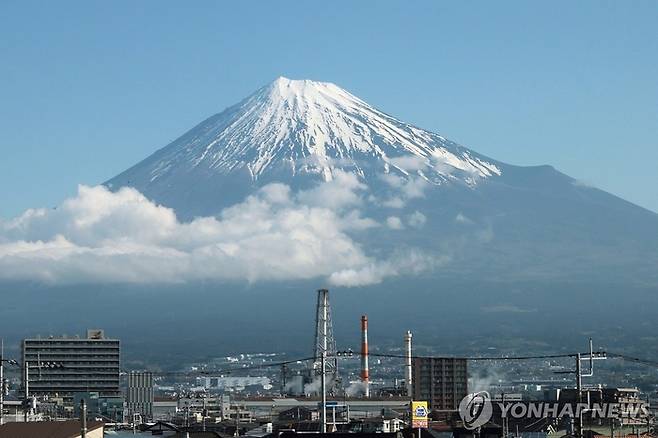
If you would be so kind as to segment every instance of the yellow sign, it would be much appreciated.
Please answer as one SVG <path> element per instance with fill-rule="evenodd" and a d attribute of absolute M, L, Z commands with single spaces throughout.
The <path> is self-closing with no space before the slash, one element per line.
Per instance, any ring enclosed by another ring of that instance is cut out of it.
<path fill-rule="evenodd" d="M 411 401 L 411 410 L 412 428 L 427 428 L 429 416 L 428 401 Z"/>

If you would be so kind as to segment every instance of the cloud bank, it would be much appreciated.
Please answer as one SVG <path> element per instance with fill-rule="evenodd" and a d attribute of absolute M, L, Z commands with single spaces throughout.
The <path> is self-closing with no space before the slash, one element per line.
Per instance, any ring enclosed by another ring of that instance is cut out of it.
<path fill-rule="evenodd" d="M 377 283 L 388 277 L 428 268 L 433 265 L 418 253 L 395 255 L 395 259 L 377 260 L 368 255 L 352 236 L 369 228 L 386 226 L 361 215 L 359 208 L 365 188 L 352 174 L 340 173 L 333 180 L 309 190 L 293 193 L 287 185 L 275 183 L 265 186 L 241 203 L 224 210 L 217 217 L 202 217 L 189 222 L 179 222 L 173 210 L 153 203 L 135 189 L 124 187 L 115 193 L 102 186 L 80 186 L 76 196 L 65 201 L 55 209 L 33 209 L 10 221 L 0 221 L 0 279 L 33 280 L 52 283 L 109 282 L 142 283 L 171 283 L 204 280 L 233 280 L 249 282 L 322 278 L 337 286 L 358 286 Z"/>

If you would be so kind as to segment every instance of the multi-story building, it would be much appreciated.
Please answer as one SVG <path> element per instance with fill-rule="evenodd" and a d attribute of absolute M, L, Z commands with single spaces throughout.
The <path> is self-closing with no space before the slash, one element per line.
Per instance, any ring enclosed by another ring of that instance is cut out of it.
<path fill-rule="evenodd" d="M 153 404 L 153 421 L 160 421 L 171 422 L 176 416 L 178 412 L 178 402 L 176 398 L 170 397 L 155 397 Z"/>
<path fill-rule="evenodd" d="M 467 360 L 459 358 L 436 358 L 414 358 L 412 364 L 413 370 L 413 396 L 415 400 L 428 400 L 430 409 L 435 410 L 457 410 L 460 402 L 468 393 L 467 370 Z"/>
<path fill-rule="evenodd" d="M 183 397 L 178 399 L 178 411 L 193 413 L 202 413 L 207 417 L 211 417 L 223 420 L 236 417 L 230 417 L 232 407 L 229 395 L 217 395 L 219 396 L 197 397 Z"/>
<path fill-rule="evenodd" d="M 77 392 L 96 392 L 101 396 L 119 396 L 120 356 L 120 340 L 105 338 L 103 330 L 87 330 L 87 338 L 71 337 L 57 337 L 24 339 L 22 343 L 23 372 L 22 376 L 23 390 L 31 395 L 44 395 L 70 397 Z"/>
<path fill-rule="evenodd" d="M 204 376 L 202 377 L 197 377 L 197 383 L 207 389 L 213 389 L 222 390 L 231 389 L 240 390 L 250 386 L 254 386 L 261 387 L 267 390 L 272 388 L 270 378 L 263 376 L 232 376 L 212 377 Z"/>
<path fill-rule="evenodd" d="M 140 414 L 144 422 L 153 418 L 153 404 L 154 400 L 153 377 L 152 372 L 142 371 L 131 371 L 128 376 L 126 400 L 127 406 L 127 412 L 131 419 L 134 414 Z"/>

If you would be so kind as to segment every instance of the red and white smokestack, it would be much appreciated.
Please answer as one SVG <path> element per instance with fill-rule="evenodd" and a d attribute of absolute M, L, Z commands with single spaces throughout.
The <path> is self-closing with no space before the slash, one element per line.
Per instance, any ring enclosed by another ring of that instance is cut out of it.
<path fill-rule="evenodd" d="M 361 330 L 362 334 L 361 357 L 361 378 L 364 385 L 365 397 L 369 397 L 369 376 L 368 353 L 368 336 L 367 332 L 368 328 L 368 320 L 366 315 L 361 316 Z"/>

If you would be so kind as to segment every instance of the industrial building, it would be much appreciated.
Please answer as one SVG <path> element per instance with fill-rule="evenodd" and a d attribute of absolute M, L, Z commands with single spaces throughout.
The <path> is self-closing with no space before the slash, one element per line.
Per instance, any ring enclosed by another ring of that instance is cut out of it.
<path fill-rule="evenodd" d="M 424 358 L 418 357 L 413 359 L 412 369 L 413 395 L 414 399 L 428 401 L 430 409 L 439 411 L 446 410 L 457 410 L 461 400 L 468 394 L 467 360 L 459 358 L 444 358 L 438 357 Z"/>
<path fill-rule="evenodd" d="M 237 389 L 243 389 L 250 386 L 256 386 L 268 390 L 272 388 L 270 378 L 263 376 L 222 376 L 218 377 L 206 376 L 196 378 L 198 385 L 206 389 L 216 390 Z"/>
<path fill-rule="evenodd" d="M 120 340 L 106 338 L 102 330 L 87 330 L 87 338 L 73 337 L 56 337 L 25 339 L 22 342 L 22 384 L 23 393 L 27 395 L 43 395 L 69 397 L 78 392 L 95 392 L 102 396 L 119 396 L 120 362 Z"/>

